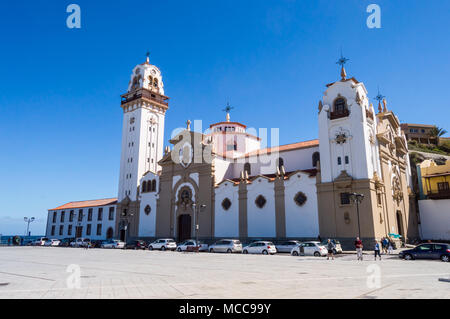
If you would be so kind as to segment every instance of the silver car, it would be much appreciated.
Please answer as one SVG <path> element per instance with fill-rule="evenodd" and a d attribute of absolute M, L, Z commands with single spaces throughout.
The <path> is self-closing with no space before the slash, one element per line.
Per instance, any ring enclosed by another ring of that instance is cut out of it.
<path fill-rule="evenodd" d="M 278 253 L 291 253 L 292 249 L 300 245 L 300 242 L 295 240 L 289 240 L 282 242 L 278 243 L 275 245 Z"/>
<path fill-rule="evenodd" d="M 209 252 L 213 253 L 217 252 L 228 253 L 241 253 L 242 251 L 242 245 L 240 241 L 235 239 L 222 239 L 224 240 L 220 240 L 213 244 L 209 246 Z"/>

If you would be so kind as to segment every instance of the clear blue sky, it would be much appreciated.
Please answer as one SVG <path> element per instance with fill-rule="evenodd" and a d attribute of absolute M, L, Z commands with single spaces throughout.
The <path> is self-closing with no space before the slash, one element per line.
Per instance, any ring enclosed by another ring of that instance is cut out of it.
<path fill-rule="evenodd" d="M 338 80 L 339 70 L 336 64 L 342 46 L 345 56 L 351 59 L 346 72 L 365 83 L 371 98 L 376 97 L 378 84 L 388 101 L 388 105 L 403 122 L 435 124 L 450 131 L 450 109 L 448 99 L 450 2 L 446 0 L 421 1 L 353 0 L 346 1 L 320 0 L 286 1 L 279 0 L 125 1 L 18 1 L 0 1 L 0 29 L 2 45 L 0 52 L 0 151 L 0 234 L 23 234 L 25 229 L 24 216 L 35 216 L 39 220 L 32 225 L 33 234 L 44 233 L 47 209 L 72 201 L 117 196 L 122 114 L 120 107 L 120 94 L 125 93 L 132 67 L 144 61 L 146 50 L 151 50 L 151 62 L 162 69 L 167 96 L 171 96 L 170 107 L 166 117 L 166 142 L 172 130 L 183 125 L 187 119 L 202 119 L 206 125 L 224 119 L 223 108 L 228 100 L 235 108 L 231 118 L 253 127 L 280 127 L 281 144 L 316 138 L 318 134 L 317 119 L 317 106 L 326 84 Z M 80 4 L 82 11 L 82 30 L 71 30 L 66 27 L 66 6 L 71 3 Z M 382 12 L 382 29 L 368 29 L 366 7 L 371 3 L 380 4 Z"/>

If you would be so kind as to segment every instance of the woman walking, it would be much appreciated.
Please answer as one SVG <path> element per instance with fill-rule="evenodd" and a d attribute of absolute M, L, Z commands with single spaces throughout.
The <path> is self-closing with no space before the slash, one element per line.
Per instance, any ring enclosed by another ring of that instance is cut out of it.
<path fill-rule="evenodd" d="M 375 262 L 378 254 L 380 260 L 381 260 L 380 245 L 377 240 L 375 240 L 374 252 Z"/>

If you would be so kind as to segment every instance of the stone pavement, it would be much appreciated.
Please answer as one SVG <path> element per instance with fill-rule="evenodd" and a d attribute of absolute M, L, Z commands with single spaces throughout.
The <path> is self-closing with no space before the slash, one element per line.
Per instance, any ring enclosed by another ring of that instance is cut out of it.
<path fill-rule="evenodd" d="M 315 257 L 294 257 L 283 254 L 271 256 L 233 254 L 186 253 L 150 251 L 86 249 L 43 247 L 1 247 L 0 252 L 0 298 L 194 298 L 198 299 L 217 298 L 431 298 L 450 298 L 450 282 L 439 281 L 440 278 L 450 278 L 450 264 L 439 261 L 403 261 L 396 256 L 382 256 L 383 260 L 374 262 L 372 256 L 365 256 L 364 262 L 358 262 L 355 255 L 341 255 L 333 261 Z M 79 268 L 80 276 L 76 275 Z"/>

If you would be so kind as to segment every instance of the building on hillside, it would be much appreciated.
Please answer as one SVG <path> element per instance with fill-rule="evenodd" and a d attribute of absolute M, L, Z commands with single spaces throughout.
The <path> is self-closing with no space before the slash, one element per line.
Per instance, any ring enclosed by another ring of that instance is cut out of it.
<path fill-rule="evenodd" d="M 420 197 L 419 201 L 421 235 L 423 239 L 442 240 L 450 240 L 450 160 L 446 161 L 445 165 L 438 165 L 432 160 L 426 160 L 417 165 L 419 184 Z"/>
<path fill-rule="evenodd" d="M 238 238 L 245 242 L 257 239 L 277 240 L 286 238 L 307 239 L 333 237 L 349 243 L 358 235 L 369 241 L 391 233 L 400 234 L 406 239 L 418 237 L 418 224 L 413 195 L 410 189 L 411 176 L 406 139 L 400 128 L 399 120 L 392 111 L 388 111 L 386 101 L 379 101 L 377 114 L 370 102 L 365 85 L 354 78 L 347 78 L 343 65 L 341 71 L 341 79 L 328 85 L 319 104 L 318 125 L 319 139 L 263 149 L 261 138 L 252 134 L 244 123 L 231 120 L 229 107 L 225 120 L 212 124 L 206 132 L 192 132 L 189 120 L 185 130 L 170 139 L 171 146 L 164 148 L 164 120 L 169 106 L 160 70 L 149 62 L 148 57 L 146 61 L 133 69 L 127 92 L 122 97 L 121 106 L 123 113 L 122 146 L 118 195 L 114 223 L 114 237 L 124 240 L 135 238 L 152 239 L 158 237 L 172 237 L 179 241 L 196 236 L 208 242 L 225 237 Z M 352 199 L 351 192 L 365 195 L 358 209 Z M 56 213 L 56 221 L 61 209 L 49 210 L 49 220 Z M 77 235 L 87 236 L 84 227 Z"/>
<path fill-rule="evenodd" d="M 401 124 L 401 128 L 405 135 L 407 141 L 415 141 L 422 144 L 428 144 L 428 145 L 432 144 L 437 145 L 438 139 L 430 134 L 432 129 L 437 127 L 434 125 L 414 124 L 406 123 Z"/>

